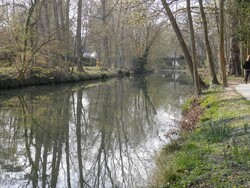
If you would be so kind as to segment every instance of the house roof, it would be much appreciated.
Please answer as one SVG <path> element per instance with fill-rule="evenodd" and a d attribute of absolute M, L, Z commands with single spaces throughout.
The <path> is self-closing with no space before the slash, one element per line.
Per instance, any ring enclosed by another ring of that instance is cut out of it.
<path fill-rule="evenodd" d="M 97 58 L 97 53 L 95 52 L 84 52 L 83 55 L 84 58 Z"/>

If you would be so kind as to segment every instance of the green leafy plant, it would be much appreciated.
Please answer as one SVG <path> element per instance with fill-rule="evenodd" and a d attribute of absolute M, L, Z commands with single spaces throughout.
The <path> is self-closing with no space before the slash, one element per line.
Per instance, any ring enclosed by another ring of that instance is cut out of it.
<path fill-rule="evenodd" d="M 201 128 L 201 135 L 202 135 L 204 139 L 206 139 L 211 142 L 217 142 L 222 141 L 222 140 L 231 136 L 231 130 L 229 126 L 225 120 L 223 118 L 222 120 L 214 121 L 215 120 L 210 120 L 205 123 L 204 124 Z"/>

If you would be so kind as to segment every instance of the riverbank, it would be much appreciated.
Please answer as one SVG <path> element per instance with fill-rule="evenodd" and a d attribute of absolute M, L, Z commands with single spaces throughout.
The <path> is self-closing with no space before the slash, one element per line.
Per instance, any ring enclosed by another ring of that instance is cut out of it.
<path fill-rule="evenodd" d="M 102 70 L 98 67 L 84 67 L 84 72 L 70 71 L 59 67 L 55 67 L 52 69 L 44 69 L 40 67 L 36 67 L 26 72 L 22 78 L 18 78 L 19 72 L 15 69 L 0 68 L 0 89 L 5 89 L 16 88 L 20 87 L 37 85 L 56 84 L 62 83 L 73 82 L 92 80 L 104 79 L 114 77 L 126 76 L 130 75 L 130 71 L 126 69 L 104 69 Z"/>
<path fill-rule="evenodd" d="M 182 129 L 180 139 L 175 140 L 164 148 L 157 158 L 157 167 L 153 183 L 154 187 L 202 187 L 206 188 L 211 187 L 250 187 L 250 122 L 250 102 L 237 93 L 234 89 L 235 85 L 243 82 L 241 78 L 230 78 L 229 83 L 229 87 L 224 89 L 220 87 L 206 90 L 202 96 L 198 98 L 191 98 L 183 107 L 183 120 L 181 124 Z"/>

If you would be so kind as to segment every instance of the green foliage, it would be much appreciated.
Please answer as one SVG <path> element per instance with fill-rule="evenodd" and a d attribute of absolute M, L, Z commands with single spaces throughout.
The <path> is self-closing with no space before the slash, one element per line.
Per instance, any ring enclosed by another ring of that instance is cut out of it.
<path fill-rule="evenodd" d="M 228 125 L 226 120 L 225 119 L 221 119 L 217 121 L 211 120 L 210 120 L 203 124 L 201 127 L 200 133 L 202 137 L 202 139 L 205 139 L 209 142 L 218 142 L 223 141 L 223 139 L 230 137 L 232 132 Z"/>
<path fill-rule="evenodd" d="M 139 58 L 135 58 L 133 62 L 133 71 L 137 74 L 142 74 L 147 72 L 146 68 L 147 60 L 148 59 L 141 57 L 137 57 Z"/>
<path fill-rule="evenodd" d="M 52 79 L 54 77 L 50 76 L 51 74 L 50 70 L 51 72 L 51 70 L 43 68 L 44 67 L 34 66 L 36 67 L 32 67 L 30 70 L 30 73 L 32 77 L 43 78 L 43 77 Z"/>
<path fill-rule="evenodd" d="M 181 107 L 182 112 L 185 113 L 186 112 L 193 106 L 194 102 L 197 98 L 197 97 L 193 95 L 193 96 L 187 99 Z"/>
<path fill-rule="evenodd" d="M 200 105 L 204 108 L 209 108 L 213 106 L 217 106 L 216 105 L 215 102 L 216 104 L 216 99 L 213 95 L 209 95 L 209 93 L 205 93 L 204 97 Z"/>
<path fill-rule="evenodd" d="M 164 147 L 164 152 L 165 154 L 174 153 L 175 151 L 179 151 L 181 149 L 181 145 L 179 141 L 177 140 L 173 140 L 172 142 Z"/>
<path fill-rule="evenodd" d="M 239 16 L 240 23 L 238 27 L 236 29 L 239 40 L 244 41 L 249 40 L 250 38 L 250 24 L 249 26 L 250 18 L 250 2 L 247 0 L 236 0 L 236 2 L 238 6 L 237 16 Z"/>
<path fill-rule="evenodd" d="M 207 171 L 208 169 L 203 167 L 205 166 L 202 163 L 202 158 L 203 160 L 205 154 L 209 151 L 197 142 L 192 141 L 194 140 L 189 139 L 184 143 L 179 143 L 177 146 L 176 142 L 167 147 L 167 152 L 164 154 L 167 154 L 166 158 L 159 159 L 162 163 L 162 161 L 165 161 L 166 166 L 165 166 L 163 174 L 164 174 L 164 182 L 162 182 L 160 187 L 185 187 L 190 185 L 192 181 L 193 181 L 199 177 L 199 176 L 204 170 Z M 166 149 L 163 150 L 166 151 Z"/>
<path fill-rule="evenodd" d="M 6 48 L 2 49 L 0 51 L 0 67 L 9 67 L 14 60 L 15 56 L 15 55 L 14 51 Z"/>

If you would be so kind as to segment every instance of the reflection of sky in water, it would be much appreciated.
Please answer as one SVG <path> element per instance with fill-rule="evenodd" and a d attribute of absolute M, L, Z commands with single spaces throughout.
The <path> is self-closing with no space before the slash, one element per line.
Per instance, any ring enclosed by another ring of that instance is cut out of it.
<path fill-rule="evenodd" d="M 123 157 L 123 164 L 121 164 L 120 157 L 120 153 L 115 148 L 112 155 L 113 161 L 108 160 L 108 164 L 111 171 L 115 171 L 116 173 L 114 178 L 118 186 L 127 187 L 137 186 L 143 184 L 147 181 L 147 177 L 149 170 L 153 168 L 152 159 L 155 153 L 154 153 L 162 143 L 160 143 L 158 139 L 149 137 L 146 143 L 134 148 L 127 147 L 126 153 L 122 153 Z M 4 178 L 6 181 L 6 187 L 12 186 L 13 187 L 19 187 L 21 183 L 24 186 L 27 182 L 23 180 L 24 176 L 31 171 L 28 165 L 27 168 L 22 172 L 14 172 L 1 173 L 6 176 L 1 178 L 1 184 L 4 188 Z M 98 152 L 97 148 L 100 144 L 100 141 L 90 148 L 83 148 L 83 156 L 87 155 L 84 161 L 84 177 L 88 178 L 88 174 L 94 164 L 96 156 Z M 71 167 L 71 177 L 72 187 L 79 187 L 78 180 L 79 174 L 77 161 L 74 160 L 77 158 L 76 151 L 76 147 L 75 149 L 72 143 L 70 155 Z M 58 177 L 58 187 L 67 187 L 66 175 L 66 164 L 65 155 L 62 156 L 62 161 L 60 165 L 60 173 Z M 19 160 L 16 165 L 21 165 L 29 163 L 28 162 L 27 158 L 19 156 Z M 105 187 L 109 187 L 109 180 L 105 180 Z M 52 158 L 51 154 L 48 158 L 48 162 L 51 163 L 52 162 Z M 73 135 L 70 142 L 74 142 Z M 11 183 L 11 179 L 16 180 Z M 90 173 L 90 177 L 94 178 L 93 177 Z M 90 181 L 90 179 L 86 180 Z"/>
<path fill-rule="evenodd" d="M 146 112 L 145 107 L 152 108 L 152 102 L 147 100 L 151 97 L 155 99 L 157 96 L 147 96 L 148 92 L 143 90 L 146 84 L 144 81 L 142 89 L 137 90 L 129 85 L 130 81 L 126 81 L 124 91 L 127 92 L 124 99 L 120 100 L 120 98 L 114 99 L 112 95 L 110 99 L 106 98 L 101 101 L 98 100 L 100 110 L 93 114 L 93 108 L 95 101 L 97 89 L 84 91 L 81 91 L 81 121 L 82 125 L 80 135 L 77 128 L 77 98 L 79 93 L 75 92 L 68 98 L 70 106 L 68 121 L 69 129 L 69 153 L 66 153 L 66 140 L 62 140 L 59 144 L 62 148 L 61 152 L 59 172 L 57 178 L 57 188 L 68 187 L 67 182 L 68 175 L 70 175 L 70 182 L 72 187 L 80 187 L 79 180 L 81 169 L 85 183 L 83 187 L 126 187 L 130 188 L 135 187 L 145 187 L 150 179 L 150 174 L 154 167 L 154 158 L 157 152 L 169 141 L 166 137 L 166 132 L 178 129 L 176 125 L 181 116 L 179 107 L 185 99 L 181 96 L 176 98 L 178 101 L 171 104 L 164 103 L 164 98 L 162 104 L 158 101 L 161 105 L 155 106 L 156 115 L 152 109 L 148 109 L 147 114 L 150 117 L 145 121 Z M 14 148 L 17 150 L 9 154 L 9 160 L 3 159 L 3 155 L 0 151 L 0 187 L 33 187 L 31 180 L 28 180 L 34 167 L 31 163 L 26 150 L 27 141 L 24 135 L 22 126 L 19 133 L 14 131 L 10 120 L 21 118 L 10 113 L 4 113 L 11 117 L 0 123 L 0 147 L 5 149 Z M 54 148 L 54 144 L 56 140 L 53 136 L 54 133 L 48 133 L 51 139 L 47 155 L 47 186 L 52 186 L 50 181 L 53 175 L 51 166 L 53 162 Z M 114 111 L 115 115 L 106 120 L 102 108 L 102 103 L 112 105 L 106 108 L 111 112 L 115 105 L 120 104 L 119 101 L 123 101 L 124 109 L 120 111 Z M 44 142 L 40 149 L 39 163 L 36 171 L 38 178 L 38 187 L 42 187 L 42 182 L 43 154 L 45 150 Z M 30 157 L 34 162 L 36 157 L 39 141 L 33 138 L 29 147 Z M 10 126 L 9 138 L 14 137 L 17 133 L 19 138 L 15 138 L 15 142 L 7 142 L 3 137 L 2 130 L 8 130 Z M 80 167 L 77 143 L 77 136 L 81 136 L 81 156 L 82 166 Z M 162 85 L 157 88 L 156 84 L 152 84 L 155 88 L 147 88 L 152 90 L 161 89 Z M 60 124 L 60 118 L 53 117 L 56 123 Z M 110 88 L 104 88 L 105 97 Z M 43 129 L 45 123 L 42 122 L 39 129 Z M 69 165 L 70 173 L 67 173 L 67 165 Z M 0 114 L 3 118 L 2 111 L 0 107 Z M 174 102 L 170 98 L 166 101 Z M 11 166 L 8 168 L 3 168 L 7 165 Z M 30 128 L 26 129 L 30 134 Z M 69 164 L 67 164 L 67 156 L 69 160 Z M 64 108 L 61 112 L 66 113 Z M 115 118 L 122 118 L 126 118 L 122 120 Z M 116 91 L 119 96 L 119 89 Z M 165 93 L 161 92 L 161 97 Z M 61 118 L 65 118 L 64 113 Z M 161 80 L 161 84 L 165 83 Z M 168 97 L 167 93 L 164 97 Z M 106 121 L 103 125 L 102 121 Z M 63 100 L 60 104 L 63 105 Z M 60 152 L 55 154 L 59 155 Z"/>
<path fill-rule="evenodd" d="M 122 143 L 123 150 L 121 154 L 118 147 L 114 142 L 113 148 L 109 148 L 106 154 L 108 157 L 107 167 L 109 165 L 110 171 L 115 172 L 112 177 L 115 179 L 117 187 L 131 187 L 144 186 L 148 181 L 150 171 L 154 168 L 154 164 L 153 160 L 157 151 L 159 151 L 162 146 L 168 142 L 168 141 L 164 135 L 165 133 L 173 128 L 177 129 L 175 123 L 176 117 L 167 113 L 162 109 L 158 110 L 153 122 L 154 124 L 153 131 L 149 133 L 145 139 L 146 140 L 135 147 L 129 145 L 126 146 L 127 143 Z M 85 146 L 83 149 L 83 157 L 85 158 L 83 166 L 84 166 L 84 176 L 86 180 L 91 182 L 93 175 L 89 172 L 93 170 L 101 143 L 99 136 L 94 145 L 90 146 Z M 74 130 L 75 132 L 75 125 L 71 124 L 72 130 L 70 139 L 72 143 L 71 150 L 72 167 L 73 166 L 75 167 L 71 169 L 71 174 L 76 177 L 76 182 L 79 175 L 77 164 L 74 160 L 77 156 L 75 152 L 77 148 L 74 148 L 76 140 Z M 60 182 L 59 187 L 67 186 L 66 178 L 66 174 L 61 171 L 60 178 L 58 182 Z M 105 182 L 105 187 L 112 187 L 110 180 L 106 179 Z M 66 169 L 65 162 L 62 165 L 62 169 Z M 103 173 L 106 173 L 104 168 L 102 166 Z M 95 137 L 99 133 L 96 133 Z M 100 160 L 104 160 L 103 158 Z M 65 155 L 64 160 L 65 161 Z"/>

